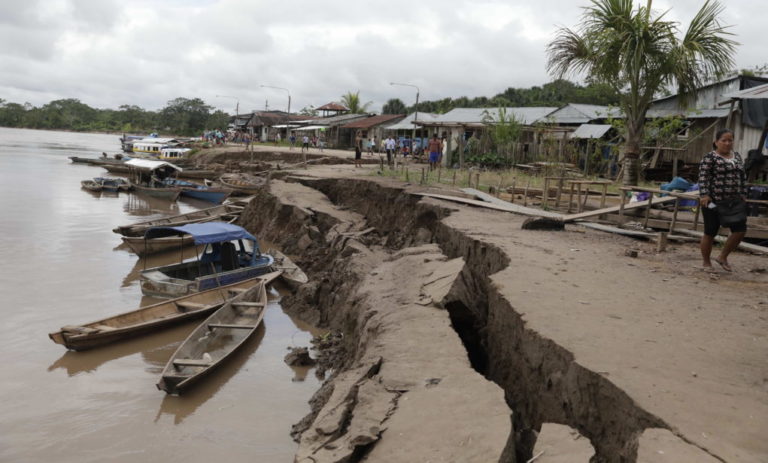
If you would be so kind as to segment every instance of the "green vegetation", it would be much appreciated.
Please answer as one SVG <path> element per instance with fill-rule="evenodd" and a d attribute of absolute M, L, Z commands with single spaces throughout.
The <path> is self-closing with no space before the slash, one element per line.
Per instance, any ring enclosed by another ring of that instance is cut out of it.
<path fill-rule="evenodd" d="M 200 99 L 177 98 L 168 102 L 165 108 L 159 111 L 148 111 L 134 105 L 121 105 L 118 110 L 108 109 L 95 109 L 75 99 L 63 99 L 53 101 L 40 107 L 35 107 L 28 103 L 22 105 L 0 99 L 0 126 L 41 129 L 102 132 L 160 132 L 181 135 L 198 135 L 205 129 L 226 129 L 229 121 L 229 115 L 221 111 L 215 111 Z"/>
<path fill-rule="evenodd" d="M 405 104 L 401 100 L 397 98 L 393 98 L 388 100 L 383 106 L 382 110 L 382 114 L 407 114 L 408 110 Z"/>
<path fill-rule="evenodd" d="M 350 91 L 345 94 L 341 96 L 341 101 L 343 105 L 350 109 L 350 112 L 354 114 L 360 114 L 368 112 L 368 109 L 372 102 L 367 102 L 363 104 L 360 98 L 360 90 L 354 93 Z"/>
<path fill-rule="evenodd" d="M 569 103 L 575 103 L 605 105 L 614 105 L 619 103 L 619 94 L 611 85 L 591 83 L 585 86 L 579 85 L 564 79 L 557 79 L 540 87 L 536 86 L 529 88 L 508 88 L 503 92 L 489 98 L 484 96 L 472 98 L 462 97 L 420 102 L 417 109 L 421 112 L 444 113 L 456 108 L 492 108 L 507 107 L 562 106 Z M 410 105 L 408 112 L 414 111 L 415 107 Z"/>
<path fill-rule="evenodd" d="M 678 37 L 678 24 L 653 11 L 652 0 L 647 0 L 647 4 L 635 6 L 633 0 L 591 0 L 591 6 L 587 7 L 577 30 L 562 28 L 548 47 L 548 69 L 555 76 L 561 78 L 570 72 L 587 74 L 592 81 L 609 85 L 620 95 L 619 105 L 626 117 L 624 152 L 624 184 L 629 185 L 638 183 L 640 147 L 643 138 L 646 115 L 653 99 L 662 90 L 676 84 L 680 95 L 690 96 L 695 89 L 710 79 L 723 75 L 731 69 L 736 42 L 728 38 L 730 34 L 718 19 L 723 10 L 718 1 L 706 0 L 682 36 Z"/>

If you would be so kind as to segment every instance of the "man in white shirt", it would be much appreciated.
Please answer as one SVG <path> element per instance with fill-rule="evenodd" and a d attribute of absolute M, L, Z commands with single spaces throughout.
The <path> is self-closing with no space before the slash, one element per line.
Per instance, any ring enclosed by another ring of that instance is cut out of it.
<path fill-rule="evenodd" d="M 396 148 L 396 143 L 390 134 L 386 141 L 386 149 L 387 161 L 388 165 L 392 165 L 392 163 L 394 152 Z"/>

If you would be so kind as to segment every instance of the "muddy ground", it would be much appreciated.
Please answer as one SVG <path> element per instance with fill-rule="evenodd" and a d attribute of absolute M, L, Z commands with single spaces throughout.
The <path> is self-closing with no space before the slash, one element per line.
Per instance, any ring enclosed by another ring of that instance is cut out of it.
<path fill-rule="evenodd" d="M 696 244 L 673 244 L 660 254 L 653 244 L 568 224 L 564 231 L 522 231 L 523 216 L 414 196 L 425 188 L 377 176 L 375 167 L 356 169 L 350 165 L 321 165 L 290 172 L 256 197 L 242 215 L 240 224 L 294 256 L 312 278 L 283 305 L 304 320 L 329 328 L 338 336 L 327 382 L 312 400 L 312 413 L 295 426 L 299 462 L 403 461 L 524 462 L 537 455 L 536 462 L 768 462 L 768 363 L 768 258 L 739 252 L 732 256 L 733 273 L 700 271 Z M 627 257 L 627 249 L 638 250 L 638 258 Z"/>

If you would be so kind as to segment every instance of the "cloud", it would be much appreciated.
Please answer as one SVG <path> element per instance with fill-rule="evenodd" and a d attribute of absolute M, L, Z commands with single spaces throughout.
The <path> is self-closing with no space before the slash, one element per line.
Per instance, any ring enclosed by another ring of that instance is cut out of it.
<path fill-rule="evenodd" d="M 58 98 L 77 98 L 91 106 L 116 108 L 122 104 L 135 104 L 148 109 L 159 109 L 175 97 L 199 97 L 218 108 L 233 113 L 236 101 L 215 95 L 233 95 L 239 100 L 241 112 L 264 107 L 267 99 L 271 108 L 286 108 L 288 95 L 284 91 L 259 87 L 270 84 L 290 89 L 293 110 L 337 100 L 346 92 L 360 90 L 363 101 L 374 101 L 374 110 L 395 96 L 410 105 L 415 97 L 415 89 L 388 85 L 393 81 L 412 83 L 420 87 L 420 100 L 465 96 L 491 96 L 509 87 L 539 86 L 551 80 L 545 69 L 546 46 L 559 26 L 575 27 L 586 3 L 540 0 L 535 4 L 519 1 L 403 0 L 373 1 L 355 4 L 339 0 L 312 1 L 222 0 L 134 0 L 126 3 L 115 0 L 3 0 L 0 4 L 0 98 L 39 105 Z M 764 63 L 761 20 L 757 0 L 744 0 L 728 4 L 722 21 L 731 25 L 741 44 L 736 60 L 740 68 Z M 702 3 L 698 0 L 675 0 L 670 16 L 685 26 Z M 658 0 L 654 3 L 661 11 L 670 7 L 672 0 Z"/>

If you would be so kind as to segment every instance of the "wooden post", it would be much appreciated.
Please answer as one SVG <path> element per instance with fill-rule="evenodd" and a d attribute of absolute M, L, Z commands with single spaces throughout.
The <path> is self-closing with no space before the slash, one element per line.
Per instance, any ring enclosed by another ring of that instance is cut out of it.
<path fill-rule="evenodd" d="M 524 192 L 524 206 L 527 206 L 527 202 L 529 189 L 531 181 L 531 177 L 529 175 L 527 182 Z M 513 194 L 514 196 L 514 191 Z"/>
<path fill-rule="evenodd" d="M 701 198 L 697 199 L 697 205 L 695 215 L 694 214 L 693 230 L 696 231 L 698 226 L 698 221 L 700 213 L 701 205 L 700 199 Z"/>
<path fill-rule="evenodd" d="M 516 183 L 516 177 L 513 177 L 512 185 L 511 186 L 512 190 L 511 201 L 513 204 L 515 201 Z"/>
<path fill-rule="evenodd" d="M 577 212 L 583 212 L 583 205 L 581 201 L 582 185 L 580 182 L 577 185 Z M 585 195 L 585 202 L 588 195 L 588 185 L 587 187 L 587 191 Z"/>
<path fill-rule="evenodd" d="M 502 185 L 503 183 L 503 174 L 499 174 L 500 176 L 499 182 L 497 187 L 496 196 L 499 197 L 500 197 Z"/>
<path fill-rule="evenodd" d="M 672 154 L 673 162 L 673 167 L 672 172 L 673 178 L 677 177 L 678 175 L 678 168 L 677 164 L 678 158 L 678 151 L 673 151 L 673 156 Z"/>
<path fill-rule="evenodd" d="M 568 207 L 567 212 L 570 213 L 572 209 L 573 196 L 574 196 L 575 183 L 571 181 L 570 184 L 569 198 L 568 203 Z"/>
<path fill-rule="evenodd" d="M 621 199 L 619 211 L 619 215 L 623 218 L 626 199 L 626 194 L 627 192 L 622 189 L 620 189 L 620 199 Z"/>
<path fill-rule="evenodd" d="M 675 197 L 675 201 L 674 205 L 673 216 L 670 225 L 669 231 L 670 233 L 674 232 L 674 229 L 677 221 L 677 217 L 679 209 L 679 202 L 680 198 L 679 197 Z"/>
<path fill-rule="evenodd" d="M 439 167 L 438 172 L 437 183 L 440 183 L 441 181 L 441 175 L 442 169 L 440 168 Z"/>
<path fill-rule="evenodd" d="M 425 170 L 423 167 L 421 170 L 421 178 L 420 183 L 423 184 L 425 183 L 425 178 L 426 180 L 425 174 Z"/>
<path fill-rule="evenodd" d="M 549 177 L 545 177 L 544 180 L 544 186 L 542 196 L 542 207 L 546 208 L 548 204 L 549 182 Z"/>
<path fill-rule="evenodd" d="M 602 193 L 600 207 L 602 208 L 600 209 L 605 208 L 606 199 L 607 195 L 607 190 L 608 186 L 607 183 L 603 183 L 603 189 Z"/>
<path fill-rule="evenodd" d="M 409 169 L 407 168 L 405 168 L 405 178 L 406 182 L 408 182 L 410 181 L 409 176 Z"/>
<path fill-rule="evenodd" d="M 559 208 L 564 180 L 563 177 L 559 177 L 558 179 L 557 194 L 556 192 L 555 208 Z"/>
<path fill-rule="evenodd" d="M 658 235 L 657 248 L 657 252 L 665 252 L 668 240 L 668 233 L 666 232 L 660 232 Z"/>
<path fill-rule="evenodd" d="M 650 195 L 648 201 L 649 203 L 646 210 L 645 220 L 644 224 L 644 228 L 648 228 L 648 224 L 650 216 L 650 212 L 652 207 L 653 193 L 650 193 Z"/>
<path fill-rule="evenodd" d="M 453 176 L 452 185 L 455 186 L 456 182 L 457 171 L 458 170 L 454 169 Z"/>

